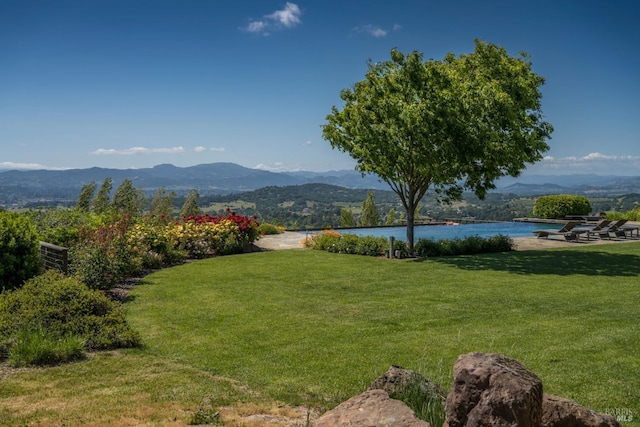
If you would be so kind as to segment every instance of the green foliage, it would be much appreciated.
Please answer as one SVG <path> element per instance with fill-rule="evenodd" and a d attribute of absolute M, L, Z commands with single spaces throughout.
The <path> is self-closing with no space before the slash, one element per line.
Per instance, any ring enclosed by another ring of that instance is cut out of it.
<path fill-rule="evenodd" d="M 185 217 L 194 216 L 200 215 L 201 210 L 198 204 L 199 198 L 200 197 L 198 191 L 192 188 L 188 194 L 182 207 L 180 213 L 181 217 Z"/>
<path fill-rule="evenodd" d="M 156 192 L 150 204 L 149 215 L 156 220 L 166 224 L 171 219 L 174 207 L 175 193 L 172 191 L 167 194 L 164 187 L 160 187 Z"/>
<path fill-rule="evenodd" d="M 514 250 L 514 243 L 512 239 L 504 235 L 499 234 L 485 239 L 478 236 L 470 236 L 464 239 L 441 239 L 436 241 L 429 239 L 419 239 L 415 246 L 415 252 L 418 257 L 431 257 L 461 255 L 471 255 L 483 253 L 506 252 Z"/>
<path fill-rule="evenodd" d="M 360 221 L 361 225 L 365 227 L 377 226 L 381 224 L 380 215 L 375 203 L 375 198 L 374 193 L 370 191 L 367 196 L 362 205 L 362 211 Z"/>
<path fill-rule="evenodd" d="M 139 217 L 143 212 L 146 202 L 143 191 L 135 188 L 131 180 L 126 178 L 118 187 L 113 197 L 113 200 L 111 206 L 116 213 L 120 215 L 128 215 L 135 218 Z"/>
<path fill-rule="evenodd" d="M 65 363 L 84 358 L 84 341 L 81 337 L 72 335 L 57 337 L 49 334 L 46 330 L 41 327 L 35 327 L 33 328 L 26 328 L 20 331 L 16 334 L 15 341 L 10 351 L 8 361 L 11 366 L 16 367 L 20 367 L 32 365 L 51 365 Z"/>
<path fill-rule="evenodd" d="M 26 214 L 37 228 L 41 240 L 53 244 L 69 248 L 78 243 L 81 229 L 96 228 L 106 221 L 107 217 L 96 215 L 79 209 L 59 208 L 54 209 L 38 210 L 30 210 Z"/>
<path fill-rule="evenodd" d="M 307 240 L 307 246 L 314 249 L 337 253 L 353 254 L 371 256 L 382 256 L 388 249 L 388 241 L 383 237 L 379 237 L 365 236 L 363 237 L 352 234 L 341 234 L 337 232 L 329 230 L 325 230 L 319 234 L 314 236 Z"/>
<path fill-rule="evenodd" d="M 444 199 L 460 199 L 463 189 L 469 189 L 482 198 L 494 187 L 494 180 L 506 175 L 517 176 L 526 165 L 540 160 L 548 147 L 545 141 L 553 131 L 552 126 L 543 120 L 540 101 L 542 96 L 539 89 L 544 83 L 544 79 L 532 72 L 529 57 L 524 53 L 519 57 L 510 57 L 504 48 L 476 40 L 474 53 L 457 56 L 449 53 L 442 61 L 430 60 L 423 62 L 423 55 L 415 51 L 406 55 L 394 49 L 390 61 L 370 63 L 365 79 L 339 93 L 344 105 L 341 111 L 334 105 L 323 128 L 323 136 L 334 147 L 356 159 L 358 171 L 377 175 L 397 193 L 407 213 L 408 245 L 413 250 L 413 225 L 415 208 L 431 186 Z"/>
<path fill-rule="evenodd" d="M 630 211 L 620 212 L 607 212 L 606 216 L 608 219 L 617 220 L 625 219 L 629 221 L 633 221 L 640 222 L 640 208 L 636 208 Z"/>
<path fill-rule="evenodd" d="M 587 197 L 578 195 L 559 194 L 557 195 L 550 195 L 538 197 L 535 203 L 533 213 L 537 218 L 551 219 L 562 218 L 568 215 L 588 215 L 591 211 L 591 205 Z"/>
<path fill-rule="evenodd" d="M 388 213 L 385 219 L 385 225 L 390 226 L 395 224 L 395 216 L 396 214 L 395 209 L 391 208 Z"/>
<path fill-rule="evenodd" d="M 2 211 L 0 215 L 0 292 L 3 288 L 12 289 L 21 286 L 24 281 L 36 275 L 40 271 L 39 238 L 36 229 L 28 217 L 17 213 Z"/>
<path fill-rule="evenodd" d="M 81 211 L 85 212 L 89 212 L 91 209 L 91 204 L 94 197 L 97 186 L 94 180 L 90 182 L 82 186 L 82 187 L 76 203 L 76 208 Z"/>
<path fill-rule="evenodd" d="M 445 402 L 442 396 L 435 390 L 424 387 L 420 379 L 417 376 L 400 390 L 390 394 L 391 398 L 404 402 L 407 406 L 413 410 L 417 418 L 426 421 L 432 426 L 443 426 L 446 417 Z"/>
<path fill-rule="evenodd" d="M 201 407 L 194 413 L 189 421 L 188 425 L 204 425 L 223 426 L 223 424 L 220 413 L 214 409 Z"/>
<path fill-rule="evenodd" d="M 111 178 L 107 176 L 104 180 L 96 196 L 92 202 L 92 206 L 93 212 L 99 215 L 108 213 L 110 208 L 111 202 L 111 198 L 110 193 L 113 187 L 113 182 Z"/>
<path fill-rule="evenodd" d="M 353 213 L 351 209 L 349 209 L 343 208 L 342 210 L 341 208 L 340 222 L 340 226 L 346 228 L 354 227 L 355 223 Z"/>
<path fill-rule="evenodd" d="M 74 337 L 83 339 L 85 350 L 106 349 L 135 346 L 139 344 L 139 336 L 128 326 L 121 304 L 110 299 L 100 291 L 92 290 L 76 279 L 67 277 L 56 271 L 49 271 L 30 280 L 20 289 L 0 294 L 0 342 L 12 352 L 22 333 L 35 340 L 34 346 L 38 345 L 38 334 L 45 337 L 39 340 L 44 342 L 44 348 L 58 340 L 74 342 Z M 43 330 L 42 335 L 33 332 Z"/>
<path fill-rule="evenodd" d="M 263 235 L 274 235 L 281 234 L 285 231 L 283 227 L 272 224 L 266 223 L 261 223 L 259 227 L 258 228 L 259 233 Z"/>
<path fill-rule="evenodd" d="M 143 267 L 142 254 L 136 251 L 136 247 L 131 245 L 128 238 L 128 233 L 131 221 L 125 217 L 98 228 L 84 229 L 81 234 L 79 243 L 71 248 L 69 252 L 70 272 L 91 288 L 105 290 L 111 289 L 125 277 L 139 274 Z"/>

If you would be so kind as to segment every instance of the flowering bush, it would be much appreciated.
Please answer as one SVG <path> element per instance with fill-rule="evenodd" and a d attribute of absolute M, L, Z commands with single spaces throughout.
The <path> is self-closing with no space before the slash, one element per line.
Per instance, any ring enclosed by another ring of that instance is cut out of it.
<path fill-rule="evenodd" d="M 169 228 L 169 239 L 175 248 L 186 251 L 190 257 L 197 258 L 214 255 L 222 255 L 242 252 L 245 246 L 252 243 L 259 238 L 259 224 L 254 217 L 241 216 L 232 211 L 227 210 L 226 214 L 214 216 L 208 214 L 184 217 Z"/>

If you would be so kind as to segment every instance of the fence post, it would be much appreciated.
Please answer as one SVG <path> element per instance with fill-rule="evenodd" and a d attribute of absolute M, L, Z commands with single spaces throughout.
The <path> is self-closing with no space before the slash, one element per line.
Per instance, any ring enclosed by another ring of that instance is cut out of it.
<path fill-rule="evenodd" d="M 60 270 L 66 275 L 68 271 L 68 248 L 63 247 L 40 241 L 40 256 L 44 269 L 56 269 Z"/>

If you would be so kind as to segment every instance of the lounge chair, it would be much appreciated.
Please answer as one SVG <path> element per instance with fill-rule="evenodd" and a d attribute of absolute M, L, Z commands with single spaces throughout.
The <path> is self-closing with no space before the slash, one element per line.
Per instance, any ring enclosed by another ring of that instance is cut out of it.
<path fill-rule="evenodd" d="M 590 240 L 591 235 L 599 235 L 599 233 L 610 225 L 612 221 L 604 219 L 593 225 L 584 225 L 576 226 L 572 231 L 579 234 L 586 234 L 587 240 Z"/>
<path fill-rule="evenodd" d="M 565 223 L 563 227 L 559 229 L 545 229 L 532 231 L 538 238 L 547 238 L 553 235 L 561 235 L 568 241 L 577 241 L 578 237 L 581 232 L 572 231 L 581 224 L 581 222 L 575 221 L 570 221 Z"/>
<path fill-rule="evenodd" d="M 626 234 L 624 230 L 625 225 L 628 220 L 618 220 L 603 228 L 597 232 L 598 236 L 602 239 L 606 238 L 611 239 L 612 232 L 616 237 L 626 237 Z"/>
<path fill-rule="evenodd" d="M 611 231 L 618 237 L 623 237 L 625 238 L 633 236 L 633 232 L 636 231 L 636 235 L 640 235 L 640 227 L 636 225 L 626 225 L 627 220 L 619 220 L 614 226 L 614 227 Z"/>

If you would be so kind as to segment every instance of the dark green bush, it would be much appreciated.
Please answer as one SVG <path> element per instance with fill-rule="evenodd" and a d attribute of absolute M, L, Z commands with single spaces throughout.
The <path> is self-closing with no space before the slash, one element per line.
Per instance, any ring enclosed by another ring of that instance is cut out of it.
<path fill-rule="evenodd" d="M 68 337 L 78 337 L 82 339 L 86 350 L 132 347 L 139 344 L 139 336 L 128 326 L 121 304 L 108 298 L 103 292 L 90 289 L 84 284 L 73 278 L 66 277 L 56 271 L 49 271 L 28 281 L 22 288 L 0 294 L 0 348 L 4 348 L 5 357 L 11 350 L 20 334 L 26 331 L 34 331 L 41 327 L 52 340 L 59 340 Z"/>
<path fill-rule="evenodd" d="M 362 237 L 354 234 L 343 234 L 333 231 L 325 231 L 317 235 L 307 241 L 307 246 L 320 250 L 336 253 L 354 254 L 372 256 L 382 256 L 388 249 L 388 241 L 383 237 L 366 236 Z"/>
<path fill-rule="evenodd" d="M 470 255 L 482 253 L 503 252 L 514 250 L 514 243 L 512 239 L 506 236 L 500 234 L 486 239 L 478 236 L 471 236 L 464 239 L 453 239 L 449 240 L 443 239 L 435 241 L 428 239 L 419 239 L 414 248 L 417 256 L 422 257 L 430 257 L 460 255 Z"/>
<path fill-rule="evenodd" d="M 538 197 L 535 203 L 533 213 L 535 217 L 546 219 L 553 219 L 562 218 L 569 215 L 588 215 L 591 211 L 591 205 L 587 197 L 576 195 L 560 194 L 558 195 L 550 195 Z"/>
<path fill-rule="evenodd" d="M 13 289 L 22 285 L 24 281 L 38 274 L 41 267 L 39 252 L 39 237 L 36 229 L 28 218 L 21 214 L 2 211 L 0 215 L 0 289 Z"/>

